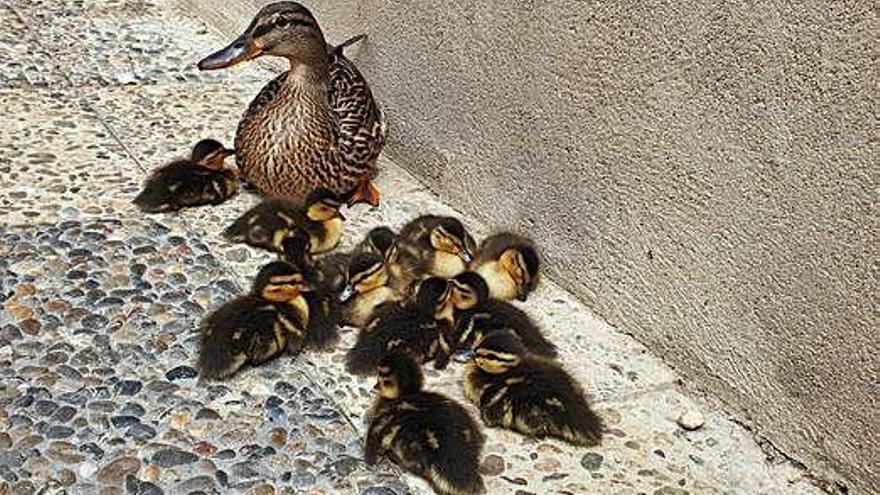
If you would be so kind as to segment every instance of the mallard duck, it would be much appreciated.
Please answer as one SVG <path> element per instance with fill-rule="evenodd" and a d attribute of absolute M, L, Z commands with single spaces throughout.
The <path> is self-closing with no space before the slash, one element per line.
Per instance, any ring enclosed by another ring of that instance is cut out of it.
<path fill-rule="evenodd" d="M 235 139 L 236 161 L 242 175 L 263 194 L 288 197 L 300 203 L 313 188 L 325 187 L 348 199 L 350 204 L 365 202 L 378 205 L 379 192 L 371 183 L 377 159 L 384 145 L 386 131 L 383 117 L 363 76 L 342 53 L 348 42 L 335 49 L 329 47 L 317 22 L 309 10 L 295 2 L 275 2 L 262 8 L 242 35 L 225 48 L 201 60 L 198 65 L 201 70 L 220 69 L 262 56 L 274 56 L 288 59 L 290 68 L 265 86 L 251 103 L 239 123 Z"/>
<path fill-rule="evenodd" d="M 398 237 L 401 250 L 401 262 L 418 276 L 427 276 L 452 277 L 465 270 L 474 257 L 477 244 L 458 219 L 447 216 L 423 215 L 407 223 L 401 230 Z"/>
<path fill-rule="evenodd" d="M 419 365 L 405 353 L 392 353 L 381 360 L 378 365 L 377 398 L 369 414 L 369 424 L 365 448 L 365 463 L 373 466 L 382 455 L 408 471 L 427 480 L 437 493 L 448 495 L 478 494 L 484 492 L 484 485 L 478 469 L 485 438 L 475 421 L 463 407 L 445 396 L 423 390 L 423 378 Z"/>
<path fill-rule="evenodd" d="M 297 229 L 303 229 L 309 236 L 309 245 L 311 254 L 322 253 L 331 250 L 337 246 L 342 236 L 344 217 L 339 210 L 342 206 L 342 200 L 334 193 L 324 188 L 316 190 L 309 194 L 303 208 L 287 198 L 272 198 L 264 200 L 245 213 L 224 231 L 223 236 L 231 242 L 242 242 L 251 246 L 279 252 L 284 239 Z"/>
<path fill-rule="evenodd" d="M 279 355 L 286 350 L 290 355 L 296 355 L 302 350 L 309 338 L 307 334 L 310 321 L 309 305 L 304 294 L 312 289 L 307 285 L 302 273 L 291 264 L 283 262 L 273 262 L 262 268 L 255 279 L 251 293 L 228 302 L 206 318 L 201 327 L 201 348 L 197 366 L 204 378 L 222 378 L 232 375 L 245 364 L 259 365 Z"/>
<path fill-rule="evenodd" d="M 530 352 L 548 358 L 555 358 L 557 354 L 556 346 L 545 337 L 536 323 L 523 311 L 512 304 L 501 300 L 493 299 L 489 295 L 489 289 L 484 279 L 476 272 L 466 271 L 450 279 L 453 294 L 454 316 L 454 326 L 451 333 L 446 339 L 455 350 L 472 350 L 474 344 L 484 336 L 499 330 L 509 330 L 516 333 Z"/>
<path fill-rule="evenodd" d="M 377 308 L 391 304 L 395 304 L 403 299 L 403 294 L 392 285 L 387 265 L 379 254 L 363 252 L 354 256 L 347 267 L 346 282 L 339 294 L 338 299 L 343 305 L 343 323 L 364 329 L 377 313 Z"/>
<path fill-rule="evenodd" d="M 480 274 L 487 282 L 491 297 L 496 299 L 525 301 L 537 283 L 540 263 L 536 247 L 530 239 L 514 233 L 500 233 L 488 237 L 481 242 L 478 250 L 479 254 L 469 268 Z"/>
<path fill-rule="evenodd" d="M 600 443 L 603 427 L 601 419 L 590 407 L 581 388 L 576 381 L 555 362 L 529 353 L 516 334 L 512 332 L 496 331 L 486 336 L 477 346 L 472 363 L 468 364 L 465 378 L 463 382 L 465 396 L 479 408 L 483 422 L 488 426 L 506 428 L 536 438 L 555 437 L 575 445 L 592 446 Z"/>
<path fill-rule="evenodd" d="M 421 362 L 436 360 L 435 367 L 442 367 L 447 364 L 451 350 L 445 340 L 445 335 L 449 333 L 452 317 L 451 292 L 447 279 L 432 277 L 421 281 L 412 300 L 402 304 L 383 307 L 383 311 L 373 316 L 370 324 L 358 334 L 357 341 L 346 357 L 347 369 L 351 373 L 361 375 L 373 373 L 379 360 L 390 352 L 398 350 L 407 350 Z"/>
<path fill-rule="evenodd" d="M 224 168 L 223 161 L 235 152 L 227 149 L 220 143 L 211 139 L 200 140 L 194 147 L 189 159 L 178 159 L 154 170 L 145 182 L 144 189 L 134 198 L 133 203 L 144 212 L 153 213 L 177 211 L 183 208 L 210 204 L 214 205 L 222 203 L 236 194 L 238 190 L 238 180 L 233 172 Z"/>

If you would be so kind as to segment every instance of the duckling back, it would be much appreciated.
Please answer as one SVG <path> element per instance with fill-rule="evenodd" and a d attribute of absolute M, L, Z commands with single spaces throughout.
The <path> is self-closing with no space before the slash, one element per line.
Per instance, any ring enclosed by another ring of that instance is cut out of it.
<path fill-rule="evenodd" d="M 544 336 L 540 328 L 529 315 L 512 304 L 499 300 L 489 299 L 481 302 L 478 306 L 468 310 L 456 311 L 453 335 L 450 339 L 452 345 L 459 349 L 473 349 L 474 344 L 482 337 L 498 331 L 513 331 L 521 339 L 523 344 L 531 353 L 548 358 L 555 358 L 558 354 L 556 346 Z"/>
<path fill-rule="evenodd" d="M 275 357 L 286 350 L 295 353 L 299 352 L 305 344 L 305 326 L 293 311 L 288 311 L 282 307 L 270 304 L 257 297 L 251 296 L 244 296 L 226 304 L 206 318 L 201 327 L 202 336 L 198 365 L 201 376 L 211 379 L 224 378 L 233 374 L 246 364 L 258 365 Z"/>
<path fill-rule="evenodd" d="M 438 493 L 452 495 L 477 494 L 486 490 L 478 468 L 485 437 L 467 411 L 448 397 L 429 392 L 420 392 L 377 407 L 368 434 L 368 450 L 375 447 L 370 444 L 371 440 L 380 442 L 379 450 L 399 465 L 413 473 L 426 479 Z"/>
<path fill-rule="evenodd" d="M 394 304 L 383 306 L 381 311 L 368 327 L 361 331 L 353 348 L 346 355 L 346 368 L 351 373 L 361 375 L 373 373 L 379 361 L 390 352 L 401 350 L 411 353 L 420 362 L 432 359 L 436 349 L 437 342 L 443 331 L 442 323 L 434 320 L 413 307 Z"/>
<path fill-rule="evenodd" d="M 215 170 L 195 164 L 189 160 L 178 160 L 157 169 L 148 177 L 141 192 L 134 198 L 133 203 L 144 212 L 153 213 L 177 211 L 181 208 L 220 204 L 237 194 L 238 188 L 237 180 L 230 170 Z"/>
<path fill-rule="evenodd" d="M 277 252 L 281 250 L 282 242 L 298 224 L 304 223 L 302 208 L 292 201 L 284 198 L 270 198 L 263 201 L 243 214 L 224 230 L 223 235 L 226 239 L 232 242 L 241 242 L 259 248 Z"/>

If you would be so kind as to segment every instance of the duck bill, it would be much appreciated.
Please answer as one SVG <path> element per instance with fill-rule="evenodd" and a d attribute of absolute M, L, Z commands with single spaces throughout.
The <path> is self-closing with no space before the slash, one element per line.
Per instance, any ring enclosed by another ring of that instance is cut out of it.
<path fill-rule="evenodd" d="M 249 34 L 245 33 L 238 38 L 225 48 L 214 53 L 201 60 L 198 64 L 199 70 L 214 70 L 226 68 L 242 62 L 254 59 L 262 55 L 262 49 L 257 45 Z"/>
<path fill-rule="evenodd" d="M 338 300 L 341 304 L 349 301 L 353 297 L 355 293 L 355 289 L 351 284 L 347 284 L 339 295 Z"/>

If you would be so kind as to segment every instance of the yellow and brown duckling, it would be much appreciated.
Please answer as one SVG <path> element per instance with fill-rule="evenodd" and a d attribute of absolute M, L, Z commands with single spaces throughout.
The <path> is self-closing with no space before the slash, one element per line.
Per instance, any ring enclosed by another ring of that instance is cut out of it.
<path fill-rule="evenodd" d="M 527 313 L 510 303 L 492 298 L 489 294 L 489 287 L 481 275 L 472 271 L 466 271 L 449 280 L 452 287 L 455 310 L 454 317 L 455 323 L 451 333 L 446 339 L 455 350 L 472 350 L 475 343 L 480 341 L 482 337 L 496 331 L 504 329 L 515 332 L 529 352 L 548 358 L 557 357 L 557 347 L 545 337 L 539 327 Z"/>
<path fill-rule="evenodd" d="M 458 219 L 447 216 L 423 215 L 407 223 L 401 230 L 399 236 L 403 263 L 420 276 L 432 275 L 442 277 L 452 277 L 465 270 L 474 259 L 476 244 L 473 238 Z"/>
<path fill-rule="evenodd" d="M 305 294 L 311 316 L 309 328 L 309 334 L 316 347 L 323 349 L 333 346 L 338 340 L 338 326 L 341 322 L 342 316 L 342 309 L 336 300 L 338 292 L 338 287 L 323 277 L 322 271 L 311 256 L 309 236 L 302 230 L 297 229 L 289 236 L 282 241 L 282 253 L 278 254 L 281 260 L 294 265 L 302 273 L 307 284 L 313 289 Z"/>
<path fill-rule="evenodd" d="M 376 315 L 379 307 L 396 304 L 403 299 L 403 294 L 393 285 L 387 263 L 379 254 L 364 252 L 354 256 L 347 267 L 346 282 L 339 294 L 338 299 L 339 303 L 343 304 L 343 323 L 360 328 L 365 328 Z"/>
<path fill-rule="evenodd" d="M 287 262 L 272 262 L 262 268 L 255 279 L 251 293 L 228 302 L 205 319 L 201 329 L 201 346 L 198 364 L 201 376 L 211 379 L 229 377 L 246 364 L 259 365 L 285 352 L 294 355 L 298 354 L 309 340 L 310 310 L 305 294 L 311 290 L 300 270 Z"/>
<path fill-rule="evenodd" d="M 473 361 L 469 364 L 463 384 L 465 396 L 480 409 L 481 417 L 487 426 L 504 428 L 537 438 L 554 437 L 575 445 L 590 446 L 599 444 L 604 428 L 600 417 L 591 409 L 579 384 L 555 362 L 530 354 L 514 332 L 496 331 L 485 336 L 476 348 Z"/>
<path fill-rule="evenodd" d="M 525 301 L 536 285 L 538 280 L 540 260 L 534 243 L 528 238 L 512 233 L 500 233 L 488 237 L 481 242 L 479 248 L 479 254 L 471 265 L 471 269 L 479 273 L 487 282 L 491 297 L 496 299 Z"/>
<path fill-rule="evenodd" d="M 134 198 L 133 203 L 144 212 L 153 213 L 177 211 L 183 208 L 199 206 L 220 204 L 234 196 L 238 190 L 238 180 L 233 171 L 224 168 L 224 159 L 234 153 L 215 140 L 206 139 L 198 142 L 192 150 L 190 158 L 173 161 L 153 171 L 145 182 L 143 190 Z"/>
<path fill-rule="evenodd" d="M 334 193 L 323 187 L 310 193 L 303 207 L 286 198 L 272 198 L 264 200 L 241 216 L 224 231 L 224 236 L 228 241 L 245 243 L 251 246 L 277 252 L 281 251 L 283 241 L 297 229 L 305 231 L 309 237 L 310 252 L 314 254 L 323 253 L 334 249 L 340 242 L 343 231 L 344 217 L 339 210 L 343 205 L 341 199 Z"/>
<path fill-rule="evenodd" d="M 353 348 L 349 350 L 346 359 L 347 370 L 354 374 L 362 375 L 374 373 L 378 362 L 386 355 L 395 351 L 407 351 L 421 363 L 436 359 L 435 367 L 442 367 L 447 364 L 451 350 L 445 339 L 451 325 L 453 308 L 450 288 L 447 280 L 431 276 L 420 283 L 411 301 L 402 304 L 381 306 L 382 311 L 372 317 L 370 324 L 360 332 Z"/>
<path fill-rule="evenodd" d="M 390 278 L 390 282 L 398 291 L 407 296 L 411 295 L 410 287 L 416 280 L 416 273 L 414 267 L 410 265 L 401 257 L 399 236 L 386 226 L 380 226 L 370 230 L 355 251 L 360 252 L 369 252 L 377 254 L 383 257 Z"/>
<path fill-rule="evenodd" d="M 484 485 L 478 469 L 485 438 L 475 421 L 463 407 L 445 396 L 423 390 L 423 377 L 419 365 L 405 353 L 392 353 L 381 360 L 378 366 L 378 380 L 375 388 L 379 395 L 371 411 L 365 449 L 365 462 L 372 466 L 383 456 L 410 472 L 425 479 L 437 493 L 447 495 L 461 495 L 484 493 Z"/>
<path fill-rule="evenodd" d="M 286 57 L 291 67 L 265 86 L 251 103 L 239 122 L 235 138 L 236 160 L 243 177 L 266 195 L 287 197 L 301 203 L 310 191 L 320 187 L 327 188 L 354 203 L 367 202 L 375 206 L 379 200 L 379 191 L 370 183 L 376 171 L 375 163 L 385 143 L 386 130 L 383 117 L 364 78 L 352 62 L 344 56 L 342 48 L 358 37 L 330 50 L 316 20 L 309 10 L 295 2 L 276 2 L 262 7 L 243 34 L 226 47 L 198 62 L 201 70 L 221 69 L 262 56 Z"/>

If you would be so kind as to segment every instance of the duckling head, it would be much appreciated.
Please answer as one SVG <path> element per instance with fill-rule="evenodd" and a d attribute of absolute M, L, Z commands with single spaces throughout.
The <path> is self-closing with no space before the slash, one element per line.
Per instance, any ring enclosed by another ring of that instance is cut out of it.
<path fill-rule="evenodd" d="M 296 299 L 303 293 L 312 290 L 305 280 L 303 273 L 295 265 L 282 261 L 276 261 L 264 266 L 259 272 L 254 282 L 253 293 L 259 295 L 269 301 L 281 303 L 288 303 Z"/>
<path fill-rule="evenodd" d="M 212 70 L 224 68 L 265 55 L 283 57 L 288 59 L 293 67 L 300 64 L 315 66 L 326 66 L 328 59 L 327 46 L 320 27 L 311 12 L 299 3 L 283 1 L 269 4 L 260 10 L 243 34 L 225 48 L 210 55 L 199 62 L 198 66 L 200 70 Z"/>
<path fill-rule="evenodd" d="M 430 277 L 421 281 L 415 293 L 414 299 L 414 303 L 416 307 L 426 314 L 432 315 L 436 320 L 447 319 L 451 319 L 454 308 L 452 304 L 453 300 L 451 287 L 448 280 L 440 277 Z"/>
<path fill-rule="evenodd" d="M 371 253 L 361 253 L 354 257 L 350 262 L 347 269 L 346 283 L 341 292 L 338 298 L 340 302 L 347 302 L 357 294 L 362 294 L 376 289 L 386 285 L 388 281 L 388 275 L 383 258 L 377 254 Z"/>
<path fill-rule="evenodd" d="M 500 256 L 498 262 L 500 268 L 506 272 L 517 288 L 517 299 L 521 301 L 525 301 L 528 295 L 533 289 L 538 276 L 539 260 L 536 250 L 530 246 L 522 246 L 520 247 L 507 249 Z"/>
<path fill-rule="evenodd" d="M 310 220 L 320 222 L 326 222 L 337 218 L 343 220 L 345 219 L 340 210 L 343 203 L 337 195 L 328 189 L 324 188 L 317 188 L 306 199 L 306 215 Z"/>
<path fill-rule="evenodd" d="M 509 330 L 500 330 L 488 334 L 478 343 L 474 353 L 475 364 L 484 371 L 491 374 L 498 374 L 503 373 L 516 366 L 521 362 L 522 356 L 526 353 L 526 349 L 517 334 Z"/>
<path fill-rule="evenodd" d="M 366 239 L 371 250 L 379 254 L 384 258 L 386 262 L 392 262 L 396 260 L 398 251 L 397 241 L 397 237 L 389 227 L 382 226 L 371 229 L 368 233 Z"/>
<path fill-rule="evenodd" d="M 282 254 L 281 256 L 283 260 L 298 267 L 302 267 L 310 263 L 311 259 L 310 250 L 310 239 L 307 233 L 301 229 L 294 229 L 281 241 Z"/>
<path fill-rule="evenodd" d="M 218 170 L 222 169 L 224 160 L 229 156 L 235 154 L 234 150 L 226 149 L 222 144 L 215 140 L 211 139 L 205 139 L 199 141 L 193 148 L 191 154 L 191 160 L 192 162 L 211 169 Z"/>
<path fill-rule="evenodd" d="M 382 358 L 377 365 L 378 377 L 375 388 L 381 397 L 387 399 L 396 399 L 402 396 L 415 394 L 421 391 L 423 384 L 423 375 L 420 367 L 409 355 L 403 352 L 394 352 Z"/>
<path fill-rule="evenodd" d="M 430 243 L 435 249 L 453 254 L 460 257 L 465 264 L 469 263 L 473 260 L 476 247 L 474 239 L 468 234 L 463 225 L 459 220 L 451 217 L 445 217 L 440 222 L 430 233 Z"/>
<path fill-rule="evenodd" d="M 452 298 L 455 309 L 462 310 L 470 309 L 489 298 L 489 289 L 487 284 L 483 277 L 477 273 L 472 271 L 465 271 L 449 280 L 452 286 Z"/>

